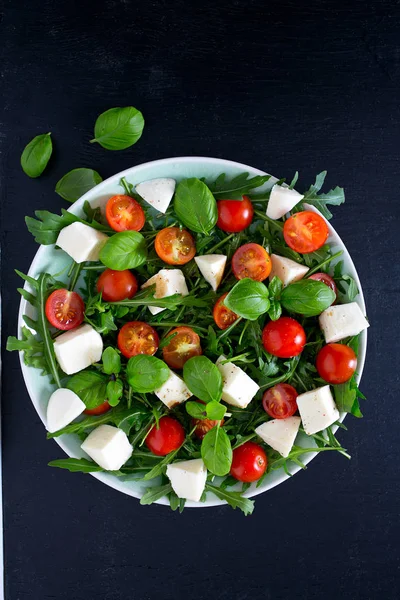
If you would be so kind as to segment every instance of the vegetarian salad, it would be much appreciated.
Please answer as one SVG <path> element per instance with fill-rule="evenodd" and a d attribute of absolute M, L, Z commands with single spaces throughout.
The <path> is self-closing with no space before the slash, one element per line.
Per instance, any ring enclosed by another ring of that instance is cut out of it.
<path fill-rule="evenodd" d="M 363 398 L 355 380 L 359 334 L 370 325 L 355 300 L 358 293 L 355 281 L 343 271 L 342 251 L 334 252 L 329 245 L 327 220 L 332 216 L 327 205 L 345 202 L 342 188 L 321 194 L 325 171 L 303 195 L 296 191 L 297 173 L 290 185 L 281 180 L 266 192 L 261 189 L 271 176 L 253 176 L 245 172 L 230 180 L 222 173 L 216 180 L 159 178 L 132 185 L 123 177 L 120 194 L 109 198 L 103 207 L 94 208 L 86 201 L 83 219 L 63 209 L 61 216 L 38 210 L 35 218 L 26 217 L 27 226 L 39 244 L 53 244 L 72 258 L 68 273 L 41 273 L 36 279 L 17 272 L 26 283 L 19 292 L 35 310 L 35 318 L 25 315 L 21 338 L 9 337 L 7 349 L 23 351 L 25 364 L 37 368 L 55 384 L 47 406 L 47 438 L 73 433 L 80 437 L 85 458 L 57 459 L 48 464 L 75 472 L 107 472 L 126 481 L 150 482 L 140 502 L 147 505 L 167 496 L 173 510 L 183 510 L 186 501 L 203 502 L 209 493 L 250 515 L 255 503 L 244 495 L 250 486 L 259 486 L 275 469 L 289 469 L 290 461 L 305 468 L 302 457 L 308 453 L 335 451 L 350 457 L 334 435 L 342 412 L 361 417 L 359 398 Z"/>

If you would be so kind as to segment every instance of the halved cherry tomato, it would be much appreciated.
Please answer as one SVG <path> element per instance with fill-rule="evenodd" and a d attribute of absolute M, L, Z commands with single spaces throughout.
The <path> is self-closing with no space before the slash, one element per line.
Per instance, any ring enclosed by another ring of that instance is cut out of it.
<path fill-rule="evenodd" d="M 239 280 L 246 278 L 250 278 L 257 281 L 264 281 L 269 275 L 272 268 L 272 263 L 269 255 L 263 247 L 255 243 L 247 243 L 237 249 L 232 258 L 232 268 L 234 276 Z"/>
<path fill-rule="evenodd" d="M 238 319 L 238 315 L 225 306 L 224 306 L 223 302 L 228 294 L 228 292 L 220 297 L 215 304 L 213 310 L 213 317 L 216 324 L 222 330 L 226 329 L 234 322 Z"/>
<path fill-rule="evenodd" d="M 45 306 L 45 310 L 46 316 L 51 325 L 56 328 L 62 330 L 69 330 L 78 326 L 83 322 L 84 318 L 85 305 L 83 300 L 77 292 L 69 291 L 66 289 L 58 289 L 51 293 L 47 299 Z"/>
<path fill-rule="evenodd" d="M 329 275 L 325 273 L 321 272 L 309 276 L 309 279 L 320 281 L 324 283 L 329 287 L 332 289 L 336 296 L 337 296 L 337 287 L 335 282 L 333 278 Z M 334 304 L 336 303 L 336 299 L 333 303 Z"/>
<path fill-rule="evenodd" d="M 185 432 L 183 426 L 175 419 L 165 415 L 164 417 L 160 418 L 158 426 L 153 427 L 145 440 L 146 445 L 152 453 L 158 456 L 164 456 L 177 449 L 182 445 L 185 439 Z"/>
<path fill-rule="evenodd" d="M 125 324 L 119 332 L 117 341 L 119 350 L 127 358 L 142 354 L 154 355 L 158 349 L 159 343 L 159 337 L 154 328 L 144 322 L 138 321 L 133 321 Z"/>
<path fill-rule="evenodd" d="M 170 227 L 160 230 L 157 234 L 155 240 L 155 250 L 158 256 L 166 263 L 172 265 L 183 265 L 190 261 L 196 254 L 196 248 L 193 236 L 186 230 L 175 227 Z"/>
<path fill-rule="evenodd" d="M 316 359 L 316 367 L 319 374 L 324 380 L 331 384 L 339 384 L 347 382 L 353 375 L 357 366 L 357 358 L 355 353 L 352 348 L 344 344 L 332 343 L 324 346 L 319 352 Z"/>
<path fill-rule="evenodd" d="M 191 418 L 191 428 L 195 427 L 194 434 L 198 439 L 202 440 L 209 431 L 213 428 L 219 424 L 221 427 L 224 423 L 224 419 L 220 420 L 221 421 L 215 420 L 207 419 L 201 419 Z M 197 399 L 197 403 L 206 404 L 201 400 Z"/>
<path fill-rule="evenodd" d="M 298 394 L 294 387 L 286 383 L 278 383 L 264 393 L 262 400 L 264 410 L 274 419 L 284 419 L 293 416 L 297 410 L 297 404 L 296 399 Z"/>
<path fill-rule="evenodd" d="M 185 363 L 192 357 L 201 355 L 202 351 L 199 336 L 189 327 L 183 325 L 172 330 L 167 336 L 172 338 L 168 345 L 164 346 L 162 351 L 164 360 L 171 369 L 182 369 Z"/>
<path fill-rule="evenodd" d="M 280 358 L 290 358 L 299 355 L 302 351 L 306 342 L 306 335 L 304 329 L 300 323 L 291 317 L 282 317 L 274 321 L 270 321 L 264 328 L 262 334 L 262 342 L 266 351 L 271 354 Z"/>
<path fill-rule="evenodd" d="M 126 195 L 115 195 L 108 200 L 106 207 L 106 218 L 111 228 L 119 232 L 129 230 L 140 231 L 143 227 L 145 223 L 145 214 L 139 203 L 134 199 Z"/>
<path fill-rule="evenodd" d="M 268 463 L 266 453 L 260 445 L 250 441 L 249 441 L 236 448 L 233 452 L 233 458 L 230 473 L 234 478 L 242 482 L 253 482 L 259 479 L 265 473 Z"/>
<path fill-rule="evenodd" d="M 288 246 L 297 252 L 304 254 L 314 252 L 324 245 L 329 235 L 328 227 L 324 219 L 319 215 L 310 211 L 302 211 L 293 215 L 285 221 L 283 231 L 284 238 Z"/>
<path fill-rule="evenodd" d="M 107 412 L 112 408 L 107 400 L 103 402 L 103 403 L 96 407 L 92 409 L 86 409 L 85 408 L 84 413 L 90 415 L 100 415 Z"/>
<path fill-rule="evenodd" d="M 132 298 L 136 293 L 138 289 L 138 283 L 136 277 L 128 270 L 118 271 L 110 269 L 106 269 L 100 276 L 97 282 L 97 291 L 102 293 L 102 298 L 107 302 L 114 302 L 121 301 L 125 299 Z"/>
<path fill-rule="evenodd" d="M 219 200 L 217 203 L 218 215 L 217 226 L 224 231 L 230 233 L 242 231 L 251 224 L 254 212 L 253 204 L 247 196 L 243 196 L 243 200 Z"/>

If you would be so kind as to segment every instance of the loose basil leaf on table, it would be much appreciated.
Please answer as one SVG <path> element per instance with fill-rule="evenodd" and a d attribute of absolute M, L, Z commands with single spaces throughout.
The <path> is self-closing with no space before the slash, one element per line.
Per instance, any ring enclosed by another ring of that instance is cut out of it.
<path fill-rule="evenodd" d="M 144 119 L 142 113 L 132 106 L 126 107 L 118 107 L 107 110 L 98 117 L 95 124 L 94 133 L 95 137 L 90 142 L 92 143 L 97 142 L 104 148 L 110 150 L 122 150 L 131 146 L 137 142 L 142 134 L 144 126 Z"/>
<path fill-rule="evenodd" d="M 107 386 L 108 378 L 96 371 L 92 370 L 84 370 L 72 376 L 68 382 L 66 387 L 76 393 L 89 410 L 95 408 L 104 402 L 107 398 Z"/>
<path fill-rule="evenodd" d="M 54 191 L 67 201 L 73 203 L 95 186 L 102 182 L 102 178 L 98 172 L 94 170 L 86 168 L 76 168 L 64 175 L 57 183 Z"/>
<path fill-rule="evenodd" d="M 158 389 L 163 385 L 170 375 L 170 370 L 166 364 L 161 360 L 153 356 L 145 355 L 138 355 L 129 359 L 127 366 L 127 379 L 130 386 L 132 387 L 134 391 L 141 393 L 148 393 Z"/>
<path fill-rule="evenodd" d="M 100 252 L 100 261 L 106 266 L 111 269 L 120 271 L 128 269 L 133 269 L 145 263 L 147 258 L 147 249 L 145 239 L 139 232 L 133 231 L 124 231 L 115 234 L 106 242 Z"/>
<path fill-rule="evenodd" d="M 201 447 L 201 455 L 208 470 L 215 475 L 219 476 L 223 476 L 229 473 L 231 467 L 233 454 L 232 451 L 231 443 L 227 434 L 221 427 L 216 426 L 207 433 L 203 439 Z"/>
<path fill-rule="evenodd" d="M 330 306 L 335 300 L 336 296 L 332 289 L 322 282 L 310 279 L 305 279 L 291 284 L 282 290 L 280 301 L 282 305 L 286 310 L 309 317 L 318 315 Z"/>
<path fill-rule="evenodd" d="M 42 134 L 35 137 L 30 141 L 24 149 L 21 156 L 21 165 L 24 172 L 31 178 L 37 178 L 42 174 L 47 165 L 52 153 L 52 146 L 51 133 Z"/>
<path fill-rule="evenodd" d="M 113 347 L 109 346 L 103 352 L 102 357 L 103 369 L 105 373 L 109 375 L 114 374 L 118 374 L 121 369 L 121 359 L 119 354 Z"/>
<path fill-rule="evenodd" d="M 222 394 L 222 377 L 218 368 L 211 360 L 204 356 L 199 356 L 190 358 L 185 364 L 183 370 L 183 378 L 187 386 L 194 396 L 207 403 L 213 401 L 219 402 Z"/>
<path fill-rule="evenodd" d="M 263 283 L 247 278 L 238 281 L 230 291 L 224 301 L 224 305 L 243 318 L 253 321 L 257 320 L 260 316 L 268 311 L 270 307 L 269 294 L 267 287 Z"/>
<path fill-rule="evenodd" d="M 120 379 L 113 381 L 109 381 L 106 389 L 107 395 L 107 399 L 111 407 L 113 407 L 118 405 L 122 397 L 123 391 L 123 385 Z"/>
<path fill-rule="evenodd" d="M 205 183 L 196 178 L 189 178 L 179 183 L 175 191 L 174 204 L 174 209 L 178 218 L 183 224 L 194 232 L 207 234 L 215 225 L 218 218 L 218 214 L 216 201 L 213 195 Z"/>

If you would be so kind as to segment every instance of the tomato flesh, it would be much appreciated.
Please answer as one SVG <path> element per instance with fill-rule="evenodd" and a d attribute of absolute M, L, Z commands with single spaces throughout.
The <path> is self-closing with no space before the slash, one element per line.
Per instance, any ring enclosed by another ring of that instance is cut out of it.
<path fill-rule="evenodd" d="M 189 327 L 181 326 L 172 330 L 168 335 L 172 340 L 162 349 L 163 358 L 167 365 L 173 369 L 182 369 L 185 363 L 192 357 L 201 355 L 202 351 L 199 336 Z"/>
<path fill-rule="evenodd" d="M 154 328 L 144 322 L 138 321 L 133 321 L 125 324 L 119 332 L 117 341 L 119 350 L 127 358 L 142 354 L 154 355 L 158 349 L 159 343 L 159 337 Z"/>
<path fill-rule="evenodd" d="M 284 419 L 293 416 L 297 410 L 297 404 L 296 400 L 298 393 L 294 387 L 286 383 L 280 383 L 265 391 L 262 400 L 264 410 L 274 419 Z"/>
<path fill-rule="evenodd" d="M 302 351 L 306 342 L 306 335 L 304 329 L 301 324 L 291 317 L 282 317 L 274 321 L 270 321 L 264 328 L 262 334 L 262 342 L 265 350 L 269 353 L 280 358 L 290 358 L 299 355 Z"/>
<path fill-rule="evenodd" d="M 215 322 L 219 329 L 225 330 L 233 323 L 238 319 L 238 315 L 232 311 L 223 304 L 224 300 L 228 294 L 228 292 L 220 297 L 215 304 L 213 310 L 213 317 Z"/>
<path fill-rule="evenodd" d="M 297 252 L 304 254 L 314 252 L 324 245 L 329 235 L 328 227 L 324 219 L 319 215 L 310 211 L 302 211 L 293 215 L 285 221 L 283 231 L 284 238 L 288 246 Z"/>
<path fill-rule="evenodd" d="M 70 330 L 78 326 L 83 322 L 85 306 L 84 302 L 80 295 L 76 292 L 70 291 L 66 289 L 58 289 L 51 293 L 47 299 L 45 306 L 45 310 L 46 316 L 51 325 L 56 328 L 62 330 Z"/>
<path fill-rule="evenodd" d="M 172 265 L 183 265 L 190 261 L 196 254 L 196 248 L 193 236 L 186 230 L 175 227 L 161 229 L 157 234 L 155 240 L 155 250 L 158 256 L 166 263 Z"/>
<path fill-rule="evenodd" d="M 309 276 L 309 279 L 311 279 L 325 283 L 335 294 L 337 297 L 337 287 L 335 282 L 333 278 L 329 275 L 325 273 L 321 272 Z M 331 304 L 336 304 L 336 298 L 333 303 Z"/>
<path fill-rule="evenodd" d="M 183 426 L 175 419 L 169 416 L 165 416 L 159 419 L 158 427 L 155 425 L 147 436 L 145 440 L 146 445 L 152 453 L 158 456 L 164 456 L 177 449 L 182 445 L 185 439 L 185 432 Z"/>
<path fill-rule="evenodd" d="M 318 353 L 316 361 L 316 367 L 319 374 L 324 380 L 331 384 L 339 384 L 347 382 L 353 375 L 357 367 L 357 357 L 352 348 L 344 344 L 332 343 L 324 346 Z"/>
<path fill-rule="evenodd" d="M 233 452 L 233 458 L 230 473 L 238 481 L 251 483 L 258 480 L 265 473 L 267 466 L 267 457 L 265 452 L 261 446 L 251 441 L 249 441 L 236 448 Z"/>
<path fill-rule="evenodd" d="M 108 302 L 114 302 L 121 301 L 125 299 L 132 298 L 136 293 L 138 289 L 138 283 L 136 277 L 129 270 L 117 271 L 110 269 L 106 269 L 100 276 L 97 282 L 97 291 L 102 294 L 102 299 Z"/>
<path fill-rule="evenodd" d="M 139 203 L 134 199 L 126 195 L 115 195 L 108 200 L 106 207 L 106 218 L 111 228 L 119 232 L 129 230 L 140 231 L 143 227 L 145 223 L 145 214 Z"/>
<path fill-rule="evenodd" d="M 232 260 L 232 268 L 234 276 L 239 280 L 246 278 L 250 278 L 257 281 L 263 281 L 269 276 L 272 266 L 271 258 L 264 248 L 258 244 L 254 243 L 248 243 L 238 248 L 234 254 Z"/>
<path fill-rule="evenodd" d="M 103 414 L 107 412 L 112 408 L 107 400 L 103 402 L 103 403 L 96 407 L 92 409 L 86 409 L 85 408 L 84 413 L 90 415 L 99 415 Z"/>
<path fill-rule="evenodd" d="M 231 233 L 239 232 L 247 228 L 251 223 L 253 218 L 254 212 L 253 204 L 247 196 L 243 196 L 243 200 L 221 200 L 217 201 L 218 216 L 217 225 L 223 231 Z"/>

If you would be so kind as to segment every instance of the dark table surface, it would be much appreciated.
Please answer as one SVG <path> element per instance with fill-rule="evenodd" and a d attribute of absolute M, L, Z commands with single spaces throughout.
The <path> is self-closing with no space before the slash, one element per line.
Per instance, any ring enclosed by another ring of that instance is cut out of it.
<path fill-rule="evenodd" d="M 371 326 L 367 362 L 361 386 L 368 399 L 363 405 L 364 419 L 347 418 L 348 431 L 339 436 L 353 457 L 350 462 L 332 452 L 317 458 L 306 471 L 257 499 L 252 518 L 226 507 L 186 511 L 180 516 L 161 506 L 141 507 L 138 502 L 103 485 L 91 477 L 48 468 L 47 462 L 63 453 L 49 440 L 25 390 L 16 353 L 3 355 L 3 438 L 6 600 L 187 599 L 252 600 L 298 598 L 399 599 L 399 342 L 398 325 L 400 264 L 398 224 L 399 153 L 400 13 L 398 1 L 336 3 L 332 0 L 290 1 L 146 1 L 112 0 L 97 2 L 6 0 L 2 2 L 0 66 L 3 98 L 0 137 L 1 161 L 1 226 L 3 321 L 3 338 L 16 331 L 19 281 L 12 269 L 27 271 L 37 246 L 25 228 L 23 217 L 41 207 L 57 213 L 65 203 L 53 192 L 56 181 L 67 171 L 80 165 L 97 169 L 105 178 L 140 162 L 169 156 L 201 155 L 231 158 L 289 179 L 297 168 L 300 172 L 299 189 L 309 185 L 318 171 L 328 169 L 328 186 L 343 185 L 347 192 L 346 204 L 335 211 L 334 224 L 351 253 L 363 283 Z M 142 109 L 147 123 L 138 145 L 121 152 L 110 152 L 89 143 L 96 115 L 110 107 L 130 104 Z M 52 131 L 55 153 L 43 177 L 30 181 L 18 166 L 21 150 L 34 135 L 48 131 Z"/>

